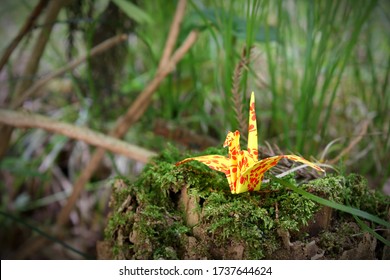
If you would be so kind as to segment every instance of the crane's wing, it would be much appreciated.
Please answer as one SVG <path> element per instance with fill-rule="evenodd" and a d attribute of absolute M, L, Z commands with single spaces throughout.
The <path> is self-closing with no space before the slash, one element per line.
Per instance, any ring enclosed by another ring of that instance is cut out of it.
<path fill-rule="evenodd" d="M 204 155 L 206 156 L 202 156 L 190 158 L 185 159 L 177 163 L 176 162 L 176 166 L 180 165 L 186 162 L 195 160 L 205 164 L 206 165 L 210 168 L 224 173 L 228 181 L 228 182 L 230 189 L 232 189 L 235 183 L 232 179 L 230 165 L 231 161 L 230 159 L 220 155 Z"/>
<path fill-rule="evenodd" d="M 188 158 L 176 163 L 176 166 L 180 165 L 186 162 L 195 160 L 205 164 L 206 165 L 210 168 L 215 170 L 220 171 L 226 174 L 226 171 L 230 170 L 229 169 L 229 159 L 223 156 L 219 155 L 207 155 L 203 156 Z"/>
<path fill-rule="evenodd" d="M 294 155 L 280 155 L 278 156 L 270 157 L 259 161 L 254 164 L 246 169 L 245 171 L 237 181 L 236 193 L 246 192 L 247 191 L 256 191 L 260 189 L 261 183 L 264 176 L 264 173 L 276 165 L 281 159 L 286 158 L 295 161 L 303 163 L 319 171 L 325 171 L 315 164 L 301 157 Z"/>

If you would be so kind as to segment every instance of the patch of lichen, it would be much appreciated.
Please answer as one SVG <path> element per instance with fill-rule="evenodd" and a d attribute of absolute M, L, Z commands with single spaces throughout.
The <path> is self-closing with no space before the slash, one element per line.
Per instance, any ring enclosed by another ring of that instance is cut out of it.
<path fill-rule="evenodd" d="M 229 254 L 219 253 L 238 244 L 244 248 L 241 258 L 252 259 L 270 258 L 274 252 L 284 246 L 277 230 L 298 231 L 309 223 L 320 206 L 276 183 L 264 184 L 260 192 L 231 195 L 225 175 L 211 169 L 195 160 L 179 166 L 173 164 L 183 159 L 195 155 L 181 155 L 175 148 L 170 147 L 149 163 L 135 182 L 122 181 L 122 188 L 114 188 L 111 205 L 112 211 L 106 230 L 106 240 L 110 240 L 115 258 L 134 259 L 180 259 L 190 256 L 194 258 L 230 258 Z M 348 204 L 374 214 L 379 213 L 384 215 L 388 206 L 388 200 L 379 195 L 373 195 L 368 189 L 363 177 L 357 175 L 331 176 L 311 181 L 300 186 L 307 191 L 339 203 Z M 180 204 L 181 190 L 186 187 L 188 195 L 197 202 L 195 209 L 199 216 L 199 223 L 195 226 L 187 226 L 186 221 L 186 214 Z M 323 234 L 323 245 L 331 253 L 339 253 L 337 235 Z M 202 154 L 226 154 L 226 149 L 214 149 L 205 150 Z M 196 239 L 196 244 L 191 247 L 194 252 L 188 252 L 189 238 Z M 297 186 L 294 173 L 285 178 Z M 349 232 L 343 229 L 342 234 Z"/>

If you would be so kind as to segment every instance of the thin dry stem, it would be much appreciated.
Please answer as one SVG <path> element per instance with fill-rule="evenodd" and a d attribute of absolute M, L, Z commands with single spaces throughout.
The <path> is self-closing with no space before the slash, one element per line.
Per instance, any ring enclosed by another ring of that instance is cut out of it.
<path fill-rule="evenodd" d="M 124 41 L 127 39 L 127 35 L 121 34 L 108 39 L 91 49 L 91 51 L 77 59 L 73 60 L 63 67 L 43 77 L 27 90 L 17 99 L 13 103 L 12 101 L 11 107 L 14 108 L 21 106 L 24 101 L 40 89 L 52 79 L 61 75 L 70 70 L 75 68 L 85 61 L 89 58 L 97 55 L 103 52 Z"/>
<path fill-rule="evenodd" d="M 47 0 L 40 0 L 38 4 L 37 4 L 20 30 L 17 35 L 11 42 L 5 50 L 0 60 L 0 73 L 1 71 L 11 55 L 18 45 L 24 36 L 33 28 L 36 21 L 41 13 L 47 5 L 49 1 Z"/>
<path fill-rule="evenodd" d="M 232 88 L 232 99 L 234 107 L 232 108 L 234 109 L 241 133 L 241 137 L 242 137 L 244 141 L 247 141 L 247 137 L 245 133 L 248 129 L 247 124 L 247 119 L 244 115 L 242 100 L 242 97 L 240 93 L 240 84 L 243 72 L 249 62 L 246 56 L 246 52 L 245 48 L 244 48 L 239 61 L 236 65 L 234 71 L 232 81 L 233 79 Z"/>
<path fill-rule="evenodd" d="M 24 71 L 23 75 L 27 79 L 21 79 L 16 88 L 15 96 L 19 96 L 30 87 L 32 83 L 32 79 L 28 79 L 28 77 L 33 77 L 38 70 L 39 62 L 42 56 L 49 38 L 56 19 L 61 9 L 66 5 L 72 1 L 68 0 L 58 0 L 56 1 L 50 1 L 49 4 L 45 20 L 42 26 L 42 29 L 36 42 L 31 52 L 31 55 Z"/>
<path fill-rule="evenodd" d="M 330 165 L 331 164 L 334 164 L 338 162 L 341 158 L 350 153 L 353 148 L 361 141 L 364 135 L 366 135 L 368 127 L 370 123 L 370 121 L 369 120 L 365 120 L 362 124 L 362 125 L 361 129 L 356 138 L 352 139 L 352 140 L 346 148 L 341 151 L 339 155 L 332 159 L 328 161 Z"/>
<path fill-rule="evenodd" d="M 158 68 L 159 70 L 167 64 L 171 56 L 175 46 L 180 29 L 180 26 L 185 13 L 185 10 L 187 1 L 185 0 L 180 0 L 177 6 L 177 8 L 171 25 L 170 30 L 164 49 Z"/>
<path fill-rule="evenodd" d="M 145 111 L 150 103 L 151 97 L 165 77 L 174 70 L 175 66 L 188 51 L 196 41 L 198 36 L 198 32 L 191 31 L 181 46 L 164 64 L 160 62 L 157 73 L 153 79 L 130 107 L 124 116 L 118 120 L 115 128 L 111 131 L 110 135 L 120 138 L 124 135 L 131 125 L 139 119 Z M 56 224 L 52 231 L 55 235 L 62 233 L 61 229 L 68 221 L 69 215 L 84 187 L 100 164 L 106 151 L 102 148 L 97 148 L 93 154 L 91 159 L 74 184 L 73 190 L 66 204 L 61 210 L 57 217 Z M 177 39 L 177 35 L 170 35 L 176 32 L 176 25 L 179 27 L 181 21 L 184 15 L 186 0 L 181 0 L 178 5 L 175 16 L 175 20 L 176 24 L 172 24 L 169 37 L 167 38 L 173 38 Z M 171 53 L 173 52 L 168 50 L 177 43 L 176 42 L 166 43 L 164 53 Z M 42 236 L 43 242 L 41 239 L 39 245 L 42 246 L 46 243 L 44 238 Z M 34 249 L 27 252 L 30 254 L 40 246 L 36 246 L 32 248 Z"/>
<path fill-rule="evenodd" d="M 197 39 L 198 35 L 197 31 L 191 31 L 184 42 L 180 48 L 178 48 L 167 63 L 161 67 L 161 70 L 157 72 L 155 77 L 141 93 L 129 108 L 125 115 L 119 120 L 116 127 L 110 135 L 117 137 L 122 137 L 130 127 L 134 123 L 143 115 L 149 105 L 152 96 L 158 87 L 168 74 L 172 72 L 177 64 L 193 45 Z"/>
<path fill-rule="evenodd" d="M 118 120 L 117 125 L 109 135 L 120 138 L 124 135 L 131 125 L 139 119 L 145 111 L 150 103 L 151 97 L 162 81 L 171 71 L 173 71 L 175 66 L 184 55 L 190 49 L 197 39 L 198 33 L 194 31 L 192 31 L 182 45 L 172 56 L 166 64 L 161 66 L 153 79 L 144 90 L 132 104 L 124 116 Z M 100 162 L 104 156 L 105 150 L 99 147 L 94 153 L 90 161 L 77 180 L 74 185 L 73 191 L 64 208 L 62 208 L 57 218 L 57 226 L 62 226 L 68 221 L 69 215 L 83 188 L 99 165 Z M 183 12 L 184 8 L 180 4 L 175 14 L 179 14 L 181 18 L 184 16 Z M 181 22 L 180 17 L 177 22 Z M 166 43 L 166 48 L 170 47 Z M 180 1 L 181 3 L 186 1 Z"/>
<path fill-rule="evenodd" d="M 183 43 L 182 47 L 177 50 L 171 59 L 162 72 L 158 72 L 153 80 L 137 98 L 129 109 L 124 117 L 119 119 L 115 129 L 109 135 L 120 138 L 124 135 L 131 125 L 139 119 L 148 107 L 152 95 L 162 81 L 174 68 L 174 66 L 184 55 L 195 42 L 197 37 L 197 32 L 192 31 L 188 36 L 187 40 Z M 98 167 L 104 155 L 105 150 L 99 147 L 94 153 L 90 161 L 77 180 L 74 185 L 73 191 L 66 204 L 59 214 L 57 220 L 57 226 L 64 225 L 68 220 L 69 215 L 81 192 L 85 185 Z"/>
<path fill-rule="evenodd" d="M 115 153 L 124 155 L 132 159 L 145 163 L 152 157 L 156 155 L 155 153 L 134 145 L 129 144 L 125 142 L 92 130 L 85 127 L 80 127 L 70 124 L 53 120 L 49 118 L 36 114 L 24 112 L 19 112 L 11 110 L 0 109 L 0 123 L 6 124 L 12 126 L 22 128 L 40 128 L 51 132 L 56 133 L 85 142 L 92 145 L 103 148 Z"/>
<path fill-rule="evenodd" d="M 27 77 L 33 77 L 36 73 L 38 69 L 39 63 L 42 56 L 46 45 L 50 37 L 51 32 L 56 19 L 61 9 L 69 3 L 70 3 L 70 0 L 59 0 L 55 1 L 50 1 L 47 10 L 46 16 L 40 33 L 38 37 L 32 50 L 31 54 L 22 75 L 27 79 L 21 79 L 17 85 L 15 91 L 14 96 L 18 97 L 32 85 L 32 80 Z M 0 128 L 0 158 L 2 158 L 6 152 L 8 148 L 12 133 L 12 127 L 2 125 Z"/>

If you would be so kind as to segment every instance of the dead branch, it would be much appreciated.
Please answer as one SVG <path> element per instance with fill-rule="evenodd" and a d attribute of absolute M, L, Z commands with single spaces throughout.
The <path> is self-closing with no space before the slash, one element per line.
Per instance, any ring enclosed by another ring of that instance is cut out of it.
<path fill-rule="evenodd" d="M 21 112 L 10 110 L 0 109 L 0 122 L 7 125 L 22 128 L 39 128 L 66 136 L 70 138 L 80 140 L 97 147 L 103 148 L 115 153 L 124 155 L 131 159 L 146 163 L 151 157 L 156 155 L 155 153 L 142 148 L 92 130 L 91 129 L 53 120 L 43 116 L 26 112 Z"/>
<path fill-rule="evenodd" d="M 187 37 L 183 43 L 172 56 L 167 62 L 166 64 L 162 66 L 160 71 L 158 71 L 152 81 L 148 85 L 140 94 L 137 98 L 129 108 L 125 115 L 119 120 L 116 127 L 113 131 L 111 135 L 118 137 L 122 137 L 130 127 L 134 123 L 141 117 L 146 110 L 150 102 L 151 98 L 153 94 L 164 79 L 168 74 L 172 72 L 177 64 L 181 59 L 188 51 L 195 42 L 197 38 L 198 34 L 196 31 L 192 31 Z"/>
<path fill-rule="evenodd" d="M 63 67 L 43 77 L 39 80 L 12 103 L 11 107 L 14 108 L 21 106 L 24 101 L 40 89 L 52 79 L 61 75 L 70 70 L 75 68 L 79 65 L 84 62 L 89 58 L 99 54 L 105 51 L 122 42 L 127 39 L 127 35 L 122 34 L 115 36 L 106 40 L 93 48 L 86 54 L 74 60 L 73 60 Z"/>
<path fill-rule="evenodd" d="M 175 46 L 180 29 L 180 27 L 183 17 L 185 13 L 186 3 L 186 1 L 180 1 L 178 4 L 170 29 L 170 30 L 164 49 L 158 68 L 159 70 L 167 64 L 171 56 Z"/>
<path fill-rule="evenodd" d="M 124 135 L 131 125 L 139 119 L 148 107 L 153 94 L 163 80 L 169 73 L 173 71 L 176 65 L 184 55 L 190 49 L 197 39 L 198 34 L 196 31 L 192 31 L 187 37 L 187 38 L 172 56 L 165 65 L 160 66 L 154 78 L 140 94 L 130 107 L 124 116 L 118 120 L 116 126 L 109 135 L 120 138 Z M 66 204 L 61 210 L 57 217 L 57 229 L 67 223 L 71 211 L 85 185 L 98 167 L 104 155 L 105 150 L 101 148 L 97 148 L 90 161 L 74 184 L 73 191 Z M 179 26 L 184 14 L 184 7 L 187 0 L 180 0 L 175 17 L 175 25 L 171 27 L 170 34 Z M 171 44 L 166 44 L 166 48 L 170 48 Z M 173 37 L 173 36 L 169 34 L 168 38 Z"/>
<path fill-rule="evenodd" d="M 20 30 L 17 35 L 11 42 L 5 50 L 0 60 L 0 73 L 4 66 L 7 62 L 9 58 L 24 36 L 33 28 L 36 21 L 39 16 L 44 9 L 47 5 L 49 1 L 47 0 L 40 0 L 38 4 L 37 4 Z"/>
<path fill-rule="evenodd" d="M 42 56 L 49 38 L 56 19 L 61 9 L 71 1 L 69 0 L 60 0 L 56 1 L 49 1 L 49 4 L 45 20 L 40 33 L 31 52 L 31 55 L 24 71 L 23 75 L 27 79 L 21 79 L 16 88 L 15 96 L 19 96 L 30 87 L 32 83 L 32 79 L 28 79 L 28 77 L 33 77 L 38 70 L 39 62 Z"/>
<path fill-rule="evenodd" d="M 31 55 L 23 72 L 23 76 L 27 79 L 21 79 L 16 86 L 13 96 L 18 97 L 32 85 L 32 79 L 28 79 L 28 77 L 33 77 L 38 70 L 39 62 L 43 54 L 46 45 L 50 37 L 50 35 L 56 19 L 61 9 L 69 3 L 70 3 L 70 0 L 58 0 L 56 1 L 50 1 L 47 10 L 45 19 L 40 33 L 32 49 Z M 0 134 L 3 137 L 0 137 L 0 158 L 2 158 L 6 152 L 8 148 L 10 139 L 12 134 L 12 127 L 5 126 L 1 125 L 0 128 Z"/>
<path fill-rule="evenodd" d="M 332 159 L 328 161 L 329 164 L 333 164 L 337 163 L 340 159 L 346 155 L 362 140 L 363 136 L 365 136 L 367 132 L 368 127 L 370 123 L 370 121 L 368 120 L 364 120 L 366 121 L 363 121 L 361 129 L 356 138 L 352 139 L 352 140 L 346 148 L 341 151 L 339 155 Z"/>
<path fill-rule="evenodd" d="M 183 43 L 166 63 L 159 63 L 160 66 L 154 78 L 140 94 L 136 100 L 129 108 L 125 115 L 117 121 L 117 124 L 110 134 L 112 136 L 120 138 L 123 136 L 133 123 L 137 121 L 143 114 L 149 105 L 152 95 L 166 76 L 173 71 L 176 65 L 192 46 L 196 42 L 198 35 L 197 31 L 192 31 Z M 54 235 L 58 235 L 62 232 L 61 229 L 68 221 L 70 213 L 74 206 L 85 185 L 90 179 L 93 174 L 98 167 L 105 153 L 104 148 L 97 148 L 93 154 L 91 159 L 74 184 L 73 190 L 66 204 L 61 210 L 57 217 L 56 224 L 52 231 Z M 186 0 L 180 0 L 176 10 L 174 24 L 172 24 L 168 38 L 175 38 L 175 42 L 178 37 L 171 34 L 177 32 L 175 28 L 180 28 L 180 24 L 183 17 L 186 3 Z M 36 242 L 39 243 L 37 246 L 31 245 L 31 250 L 27 249 L 23 250 L 24 254 L 18 256 L 24 258 L 47 243 L 43 237 Z M 171 46 L 175 46 L 176 42 L 166 43 L 165 48 L 171 48 Z M 163 53 L 173 53 L 165 49 Z"/>

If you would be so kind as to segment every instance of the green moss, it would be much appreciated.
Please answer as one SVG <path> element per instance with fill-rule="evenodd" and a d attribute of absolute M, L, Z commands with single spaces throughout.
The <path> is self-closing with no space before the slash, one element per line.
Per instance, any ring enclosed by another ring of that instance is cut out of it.
<path fill-rule="evenodd" d="M 132 183 L 121 180 L 120 187 L 115 187 L 111 201 L 112 212 L 106 230 L 106 239 L 111 242 L 114 254 L 117 258 L 138 259 L 224 258 L 234 258 L 237 248 L 244 248 L 241 258 L 256 259 L 272 256 L 271 254 L 284 246 L 277 230 L 298 231 L 309 223 L 320 208 L 317 204 L 271 181 L 268 185 L 264 184 L 260 192 L 235 195 L 231 194 L 224 174 L 210 169 L 195 160 L 179 166 L 173 164 L 191 155 L 180 155 L 176 149 L 171 147 L 149 163 L 136 181 Z M 388 200 L 382 196 L 369 192 L 365 179 L 357 175 L 330 176 L 299 186 L 308 191 L 337 202 L 363 208 L 366 212 L 386 214 Z M 182 199 L 183 188 L 196 204 L 191 210 L 197 213 L 199 220 L 196 225 L 188 226 Z M 322 244 L 331 253 L 338 253 L 339 239 L 330 233 L 324 234 Z M 210 149 L 201 154 L 226 154 L 225 149 Z M 295 175 L 291 174 L 286 179 L 297 186 Z M 341 230 L 342 234 L 348 234 L 347 230 Z M 296 238 L 308 238 L 304 234 Z"/>
<path fill-rule="evenodd" d="M 218 246 L 223 247 L 228 246 L 232 241 L 245 243 L 246 247 L 251 249 L 246 253 L 248 258 L 256 258 L 263 257 L 264 253 L 262 249 L 264 243 L 269 241 L 269 236 L 275 224 L 272 215 L 269 210 L 259 206 L 259 201 L 256 201 L 257 198 L 252 196 L 248 193 L 240 195 L 227 195 L 223 193 L 212 193 L 208 198 L 204 205 L 203 212 L 203 220 L 202 222 L 205 226 L 206 230 L 214 236 L 214 240 Z"/>
<path fill-rule="evenodd" d="M 350 222 L 344 221 L 346 222 L 338 222 L 334 227 L 333 231 L 325 231 L 320 234 L 319 244 L 326 252 L 331 259 L 336 258 L 342 254 L 344 250 L 352 249 L 354 244 L 357 244 L 353 240 L 354 236 L 360 233 L 360 228 L 355 224 Z"/>
<path fill-rule="evenodd" d="M 279 199 L 280 203 L 280 208 L 279 215 L 280 225 L 283 229 L 293 231 L 298 231 L 302 226 L 306 226 L 311 219 L 312 219 L 313 215 L 319 208 L 313 201 L 303 198 L 299 195 L 295 193 L 288 193 L 286 197 L 282 199 Z"/>
<path fill-rule="evenodd" d="M 172 253 L 180 250 L 183 246 L 181 236 L 187 232 L 188 232 L 188 228 L 181 223 L 179 217 L 172 216 L 172 213 L 167 212 L 165 208 L 160 207 L 153 205 L 146 205 L 145 208 L 139 211 L 139 215 L 133 226 L 133 231 L 138 235 L 135 237 L 137 240 L 137 246 L 133 256 L 137 259 L 149 258 L 158 259 L 162 258 L 165 259 L 177 259 L 178 255 Z"/>
<path fill-rule="evenodd" d="M 330 175 L 321 179 L 314 180 L 307 184 L 307 188 L 308 190 L 326 198 L 342 204 L 349 205 L 358 209 L 374 214 L 383 219 L 387 219 L 387 214 L 389 209 L 390 197 L 378 191 L 370 190 L 368 186 L 366 178 L 358 174 L 350 174 L 346 176 L 337 175 L 339 176 Z"/>
<path fill-rule="evenodd" d="M 350 191 L 345 187 L 347 179 L 343 176 L 337 176 L 329 175 L 327 177 L 311 181 L 307 186 L 309 191 L 315 193 L 320 196 L 334 201 L 338 203 L 343 203 L 344 197 L 349 195 Z"/>

